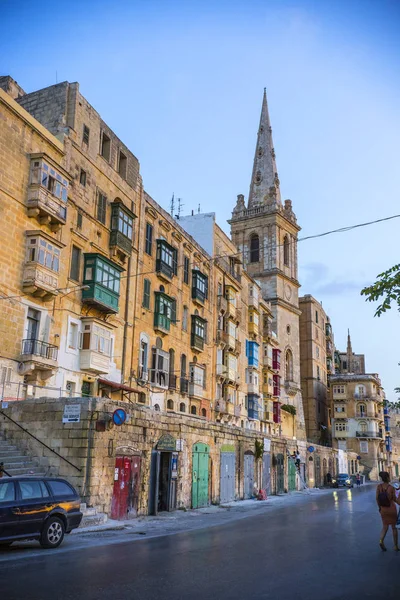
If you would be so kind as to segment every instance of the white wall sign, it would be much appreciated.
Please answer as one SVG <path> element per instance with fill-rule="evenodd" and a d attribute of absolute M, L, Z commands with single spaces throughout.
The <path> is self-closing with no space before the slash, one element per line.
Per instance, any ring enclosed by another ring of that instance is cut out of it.
<path fill-rule="evenodd" d="M 271 448 L 271 440 L 266 438 L 264 438 L 264 450 L 265 452 L 269 452 Z"/>
<path fill-rule="evenodd" d="M 81 406 L 80 404 L 76 405 L 65 405 L 64 410 L 62 421 L 64 423 L 76 423 L 80 422 Z"/>
<path fill-rule="evenodd" d="M 184 440 L 182 439 L 177 439 L 176 442 L 176 451 L 183 451 L 184 447 Z"/>

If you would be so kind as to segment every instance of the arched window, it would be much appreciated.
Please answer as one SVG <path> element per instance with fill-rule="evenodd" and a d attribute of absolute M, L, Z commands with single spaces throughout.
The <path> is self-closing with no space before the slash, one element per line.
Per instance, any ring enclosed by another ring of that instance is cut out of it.
<path fill-rule="evenodd" d="M 197 411 L 196 406 L 192 406 L 191 409 L 191 413 L 192 415 L 196 415 L 197 413 Z"/>
<path fill-rule="evenodd" d="M 168 399 L 170 400 L 167 400 L 167 409 L 172 410 L 174 409 L 174 404 L 172 399 Z"/>
<path fill-rule="evenodd" d="M 289 266 L 289 239 L 287 235 L 284 238 L 283 246 L 284 256 L 284 264 L 285 266 Z"/>
<path fill-rule="evenodd" d="M 367 423 L 365 422 L 360 422 L 359 425 L 359 430 L 362 432 L 367 432 Z"/>
<path fill-rule="evenodd" d="M 250 239 L 250 263 L 260 262 L 259 261 L 260 257 L 259 248 L 259 238 L 257 234 L 253 234 Z"/>
<path fill-rule="evenodd" d="M 186 412 L 186 408 L 185 403 L 181 402 L 183 403 L 180 403 L 180 412 Z"/>
<path fill-rule="evenodd" d="M 293 357 L 292 353 L 290 349 L 289 348 L 286 352 L 285 361 L 285 377 L 286 381 L 293 381 Z"/>
<path fill-rule="evenodd" d="M 202 417 L 206 417 L 207 415 L 206 409 L 204 408 L 202 408 L 201 411 L 201 415 Z"/>

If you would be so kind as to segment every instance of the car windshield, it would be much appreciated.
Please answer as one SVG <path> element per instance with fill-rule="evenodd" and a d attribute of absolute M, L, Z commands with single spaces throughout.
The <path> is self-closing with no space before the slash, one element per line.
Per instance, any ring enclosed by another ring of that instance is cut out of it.
<path fill-rule="evenodd" d="M 347 474 L 340 474 L 339 473 L 338 478 L 344 479 L 348 479 L 349 477 L 349 475 Z"/>

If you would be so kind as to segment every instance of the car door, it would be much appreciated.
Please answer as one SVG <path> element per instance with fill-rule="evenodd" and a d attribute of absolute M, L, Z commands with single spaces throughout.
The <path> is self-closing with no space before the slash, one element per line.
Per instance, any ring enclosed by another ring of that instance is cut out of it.
<path fill-rule="evenodd" d="M 41 532 L 43 522 L 53 506 L 50 494 L 44 482 L 38 479 L 27 479 L 19 480 L 18 483 L 20 493 L 19 510 L 20 532 L 21 536 L 24 535 L 32 536 Z"/>
<path fill-rule="evenodd" d="M 0 540 L 8 538 L 13 536 L 18 535 L 19 520 L 18 513 L 15 482 L 7 480 L 0 481 Z"/>

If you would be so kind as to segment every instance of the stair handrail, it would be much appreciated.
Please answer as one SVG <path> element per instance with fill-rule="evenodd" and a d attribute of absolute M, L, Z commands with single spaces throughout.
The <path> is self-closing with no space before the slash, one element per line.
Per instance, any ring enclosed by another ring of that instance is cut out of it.
<path fill-rule="evenodd" d="M 80 468 L 71 462 L 41 440 L 37 437 L 31 433 L 8 415 L 1 410 L 0 409 L 0 414 L 8 419 L 26 433 L 41 444 L 47 449 L 49 450 L 60 458 L 78 471 L 82 473 L 82 468 Z"/>

